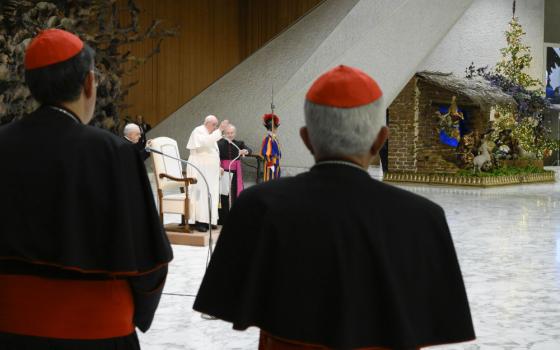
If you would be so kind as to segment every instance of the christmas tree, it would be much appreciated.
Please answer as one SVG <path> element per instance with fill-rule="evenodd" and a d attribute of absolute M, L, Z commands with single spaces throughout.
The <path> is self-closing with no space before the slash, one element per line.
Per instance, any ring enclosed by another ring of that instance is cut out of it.
<path fill-rule="evenodd" d="M 507 43 L 506 47 L 501 49 L 502 58 L 500 62 L 496 64 L 495 71 L 509 79 L 512 83 L 520 85 L 528 89 L 542 88 L 542 84 L 538 79 L 534 79 L 524 71 L 530 67 L 533 58 L 530 49 L 528 45 L 523 44 L 522 39 L 525 33 L 518 19 L 515 15 L 515 0 L 513 6 L 513 14 L 508 29 L 505 33 Z"/>

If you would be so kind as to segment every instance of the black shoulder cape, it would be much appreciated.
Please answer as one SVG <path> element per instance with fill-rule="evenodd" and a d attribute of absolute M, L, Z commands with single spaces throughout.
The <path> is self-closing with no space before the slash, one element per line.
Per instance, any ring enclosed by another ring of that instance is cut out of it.
<path fill-rule="evenodd" d="M 217 142 L 219 150 L 220 156 L 220 160 L 233 160 L 240 154 L 237 148 L 229 143 L 224 137 Z M 247 149 L 251 154 L 251 149 L 245 145 L 243 141 L 234 140 L 232 141 L 240 150 Z"/>
<path fill-rule="evenodd" d="M 57 267 L 81 272 L 132 275 L 147 273 L 167 264 L 172 258 L 172 251 L 157 214 L 153 195 L 144 165 L 138 152 L 126 141 L 103 130 L 80 124 L 68 116 L 47 106 L 43 106 L 31 114 L 0 129 L 0 158 L 3 164 L 0 174 L 0 260 L 14 260 Z"/>
<path fill-rule="evenodd" d="M 302 175 L 273 181 L 244 190 L 234 205 L 221 234 L 194 305 L 195 310 L 232 322 L 235 330 L 256 326 L 278 337 L 340 349 L 380 346 L 395 349 L 406 349 L 475 339 L 467 297 L 453 243 L 442 208 L 427 199 L 376 181 L 362 170 L 343 165 L 321 165 Z"/>

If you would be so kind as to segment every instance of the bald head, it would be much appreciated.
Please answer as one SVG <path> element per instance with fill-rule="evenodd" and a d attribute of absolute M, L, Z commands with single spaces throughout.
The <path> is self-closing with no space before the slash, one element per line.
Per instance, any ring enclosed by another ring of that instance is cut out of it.
<path fill-rule="evenodd" d="M 126 138 L 130 141 L 137 144 L 140 139 L 142 133 L 140 128 L 137 124 L 131 123 L 127 124 L 126 124 L 123 130 L 123 133 L 125 137 Z"/>

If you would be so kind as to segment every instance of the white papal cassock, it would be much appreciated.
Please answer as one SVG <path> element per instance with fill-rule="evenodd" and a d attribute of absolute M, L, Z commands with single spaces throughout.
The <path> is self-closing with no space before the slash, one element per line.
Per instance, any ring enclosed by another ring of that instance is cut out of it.
<path fill-rule="evenodd" d="M 220 167 L 219 151 L 217 141 L 222 138 L 222 134 L 221 130 L 217 129 L 213 132 L 209 133 L 205 126 L 202 125 L 195 128 L 191 134 L 186 147 L 190 152 L 188 160 L 199 168 L 204 174 L 207 180 L 210 189 L 212 205 L 212 220 L 211 224 L 216 225 L 218 217 L 219 189 Z M 190 214 L 189 223 L 193 223 L 197 221 L 204 223 L 209 223 L 208 201 L 206 185 L 196 170 L 191 166 L 187 165 L 187 176 L 197 178 L 197 184 L 189 186 L 190 206 Z"/>

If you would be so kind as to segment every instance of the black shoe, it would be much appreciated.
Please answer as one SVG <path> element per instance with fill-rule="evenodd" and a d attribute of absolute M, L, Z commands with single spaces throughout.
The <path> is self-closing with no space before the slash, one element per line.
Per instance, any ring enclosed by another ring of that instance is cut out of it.
<path fill-rule="evenodd" d="M 216 225 L 211 225 L 212 229 L 214 230 L 218 229 L 218 226 Z"/>
<path fill-rule="evenodd" d="M 200 223 L 199 222 L 196 226 L 196 230 L 200 232 L 207 232 L 208 230 L 208 224 Z"/>

